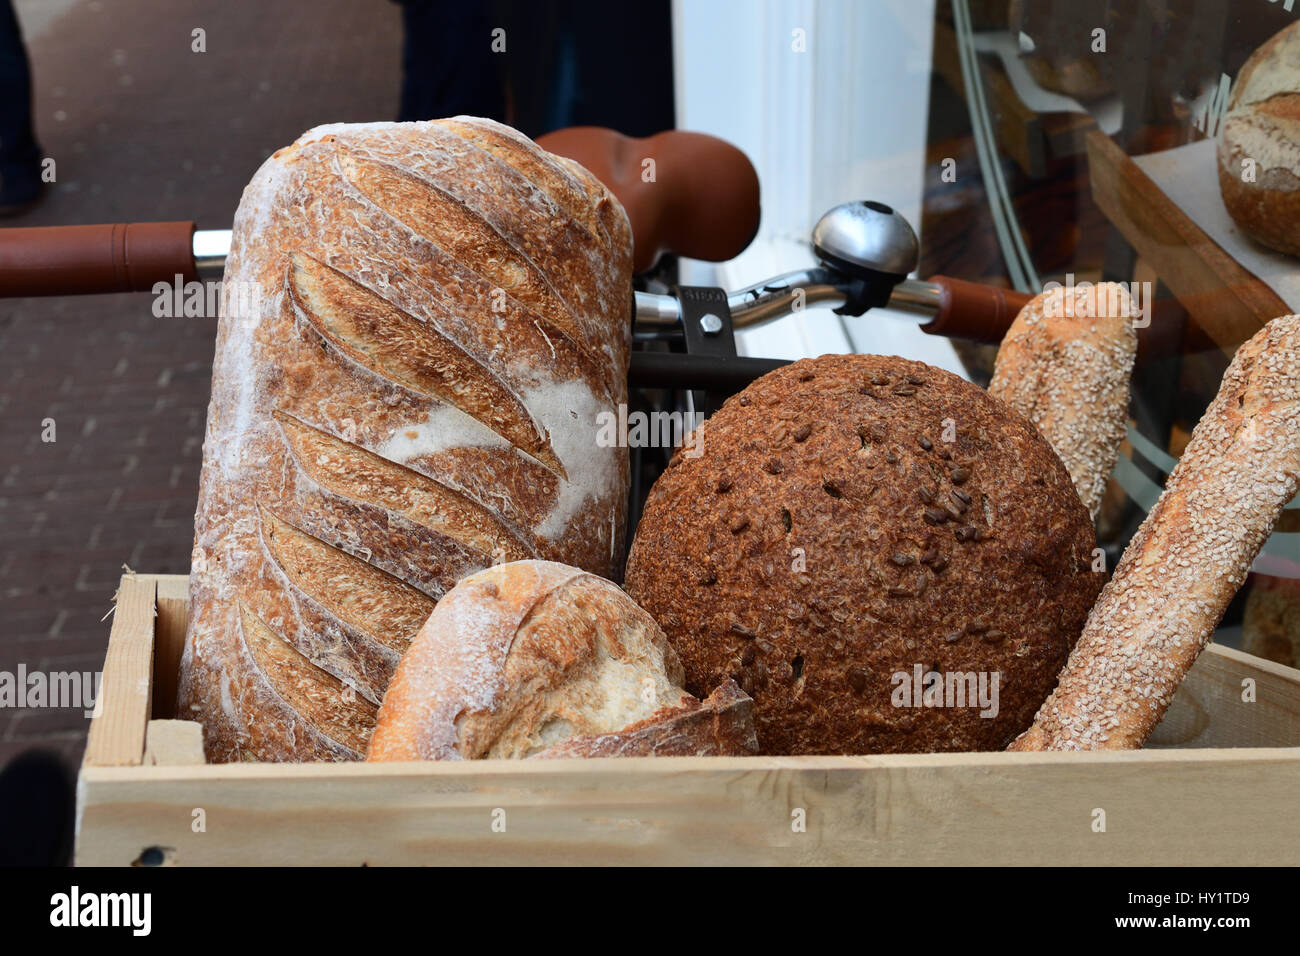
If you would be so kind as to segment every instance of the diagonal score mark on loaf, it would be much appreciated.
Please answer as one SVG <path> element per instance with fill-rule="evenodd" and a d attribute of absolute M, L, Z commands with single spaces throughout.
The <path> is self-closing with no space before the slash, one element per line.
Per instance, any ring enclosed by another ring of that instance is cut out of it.
<path fill-rule="evenodd" d="M 443 128 L 469 142 L 488 155 L 494 161 L 511 169 L 536 188 L 540 188 L 569 219 L 607 248 L 615 244 L 609 220 L 613 214 L 613 207 L 605 197 L 593 205 L 577 175 L 553 156 L 507 127 L 495 128 L 479 123 L 468 123 L 452 118 L 439 123 Z"/>
<path fill-rule="evenodd" d="M 293 584 L 336 616 L 373 640 L 400 654 L 404 652 L 435 606 L 436 601 L 400 579 L 291 525 L 263 506 L 259 506 L 263 541 L 275 562 Z M 376 630 L 371 622 L 387 622 L 384 628 Z"/>
<path fill-rule="evenodd" d="M 303 253 L 293 253 L 288 269 L 290 297 L 298 313 L 332 345 L 378 376 L 401 383 L 419 393 L 450 403 L 562 477 L 568 477 L 543 428 L 535 423 L 521 400 L 484 366 L 430 324 L 422 322 L 336 270 Z"/>
<path fill-rule="evenodd" d="M 377 717 L 378 707 L 339 679 L 315 665 L 267 625 L 242 602 L 238 602 L 243 638 L 256 664 L 274 690 L 296 714 L 324 736 L 359 753 L 364 753 Z"/>
<path fill-rule="evenodd" d="M 437 481 L 313 427 L 279 410 L 272 414 L 280 424 L 293 455 L 304 472 L 330 492 L 391 510 L 482 553 L 488 559 L 520 560 L 537 556 L 532 548 L 520 541 L 515 532 L 484 506 Z"/>
<path fill-rule="evenodd" d="M 455 258 L 462 266 L 475 272 L 535 312 L 562 333 L 583 352 L 589 351 L 573 311 L 532 260 L 509 243 L 490 222 L 436 185 L 390 165 L 370 160 L 340 148 L 338 155 L 340 168 L 346 181 L 385 214 Z"/>

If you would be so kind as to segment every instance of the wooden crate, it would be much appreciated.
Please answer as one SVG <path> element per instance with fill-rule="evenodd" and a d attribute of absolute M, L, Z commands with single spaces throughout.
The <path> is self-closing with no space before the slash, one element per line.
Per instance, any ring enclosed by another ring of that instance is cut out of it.
<path fill-rule="evenodd" d="M 203 764 L 198 724 L 175 720 L 172 710 L 188 606 L 184 576 L 128 575 L 122 581 L 105 664 L 101 713 L 94 718 L 79 783 L 76 861 L 80 864 L 464 864 L 468 863 L 1017 864 L 1294 864 L 1300 862 L 1300 815 L 1294 811 L 1300 772 L 1300 671 L 1213 645 L 1199 659 L 1148 749 L 1134 753 L 954 754 L 840 757 L 671 758 L 382 764 Z M 1243 686 L 1254 685 L 1254 702 L 1243 701 Z"/>

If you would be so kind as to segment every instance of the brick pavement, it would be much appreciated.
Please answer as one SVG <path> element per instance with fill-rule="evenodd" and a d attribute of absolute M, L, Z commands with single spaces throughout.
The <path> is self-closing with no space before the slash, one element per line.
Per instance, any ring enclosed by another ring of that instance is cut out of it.
<path fill-rule="evenodd" d="M 38 139 L 57 164 L 57 182 L 39 209 L 2 225 L 43 225 L 155 219 L 197 219 L 200 228 L 228 227 L 244 183 L 268 154 L 320 122 L 389 119 L 395 115 L 400 81 L 400 14 L 387 0 L 284 0 L 238 4 L 211 0 L 62 0 L 63 14 L 18 0 L 33 66 Z M 47 670 L 99 670 L 110 624 L 103 620 L 124 563 L 139 571 L 181 573 L 187 570 L 216 323 L 209 319 L 155 319 L 149 295 L 0 301 L 0 671 L 15 671 L 19 662 Z M 45 746 L 78 761 L 88 725 L 80 710 L 0 710 L 0 765 L 31 746 Z M 191 52 L 191 30 L 205 29 L 207 53 Z M 56 442 L 41 441 L 42 421 L 55 419 Z"/>

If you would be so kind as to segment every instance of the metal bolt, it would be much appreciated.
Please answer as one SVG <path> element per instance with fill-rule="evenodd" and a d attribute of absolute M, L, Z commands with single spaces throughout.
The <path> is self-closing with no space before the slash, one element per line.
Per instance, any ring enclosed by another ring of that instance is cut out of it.
<path fill-rule="evenodd" d="M 700 324 L 703 332 L 708 335 L 716 335 L 722 330 L 723 326 L 721 318 L 715 314 L 711 313 L 707 313 L 700 318 Z"/>

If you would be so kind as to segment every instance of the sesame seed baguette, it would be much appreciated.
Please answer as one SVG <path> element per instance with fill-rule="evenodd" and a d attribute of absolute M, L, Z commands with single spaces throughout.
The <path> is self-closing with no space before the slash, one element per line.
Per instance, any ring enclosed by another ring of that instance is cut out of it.
<path fill-rule="evenodd" d="M 1131 376 L 1136 350 L 1132 302 L 1124 287 L 1114 282 L 1052 289 L 1031 299 L 1018 315 L 1001 343 L 989 392 L 1032 421 L 1060 457 L 1092 519 L 1096 520 L 1108 479 L 1114 467 L 1125 432 Z"/>
<path fill-rule="evenodd" d="M 1239 349 L 1160 498 L 1140 528 L 1094 608 L 1052 694 L 1041 707 L 1031 727 L 1008 748 L 1021 751 L 1052 750 L 1128 749 L 1140 747 L 1161 719 L 1181 681 L 1209 639 L 1287 501 L 1296 494 L 1300 466 L 1300 315 L 1277 317 Z"/>

